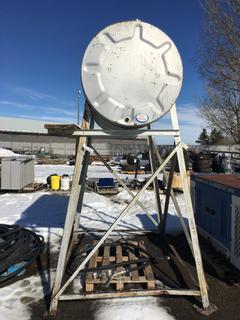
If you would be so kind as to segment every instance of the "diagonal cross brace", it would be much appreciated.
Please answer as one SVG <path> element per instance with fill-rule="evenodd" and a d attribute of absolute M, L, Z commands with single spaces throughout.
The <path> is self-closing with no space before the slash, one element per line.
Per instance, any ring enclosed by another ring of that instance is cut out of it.
<path fill-rule="evenodd" d="M 53 301 L 56 301 L 75 278 L 78 274 L 85 266 L 86 264 L 91 258 L 98 249 L 108 237 L 118 223 L 131 207 L 135 204 L 138 199 L 145 191 L 155 178 L 159 174 L 169 161 L 176 153 L 178 149 L 182 147 L 182 143 L 180 141 L 172 151 L 162 163 L 160 166 L 151 177 L 144 186 L 138 193 L 131 201 L 128 205 L 120 214 L 106 232 L 96 245 L 78 267 L 71 276 L 53 298 Z"/>
<path fill-rule="evenodd" d="M 181 212 L 181 210 L 178 204 L 178 202 L 174 193 L 173 189 L 171 187 L 170 194 L 170 195 L 174 205 L 179 217 L 180 221 L 181 224 L 187 240 L 191 251 L 194 257 L 192 242 L 190 235 L 188 231 L 188 227 L 187 227 Z M 156 147 L 155 143 L 154 146 L 155 150 L 159 163 L 163 162 L 162 161 L 162 159 L 158 150 Z M 164 167 L 163 172 L 163 174 L 166 179 L 167 177 L 167 173 Z M 184 143 L 183 146 L 185 147 Z"/>
<path fill-rule="evenodd" d="M 127 186 L 117 173 L 115 170 L 113 170 L 105 160 L 92 145 L 91 147 L 94 152 L 102 162 L 112 174 L 122 186 L 129 194 L 133 199 L 135 195 L 134 194 Z M 155 226 L 158 227 L 158 224 L 152 216 L 150 212 L 147 209 L 140 201 L 141 200 L 137 200 L 136 202 L 147 215 L 148 217 Z"/>
<path fill-rule="evenodd" d="M 155 195 L 156 206 L 157 212 L 158 221 L 162 226 L 163 220 L 163 216 L 162 212 L 161 201 L 159 193 L 159 188 L 157 176 L 153 181 L 153 188 Z M 156 164 L 153 146 L 153 139 L 151 136 L 147 137 L 147 138 L 149 149 L 149 155 L 151 167 L 151 173 L 153 174 L 156 169 Z M 150 125 L 148 127 L 150 130 Z"/>

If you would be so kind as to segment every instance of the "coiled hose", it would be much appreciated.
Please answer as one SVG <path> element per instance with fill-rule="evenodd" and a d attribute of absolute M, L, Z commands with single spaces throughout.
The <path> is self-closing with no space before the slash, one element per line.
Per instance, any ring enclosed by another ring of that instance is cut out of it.
<path fill-rule="evenodd" d="M 125 250 L 130 251 L 134 253 L 135 249 L 140 253 L 144 254 L 144 256 L 141 256 L 136 259 L 122 262 L 118 263 L 112 263 L 108 265 L 103 265 L 91 268 L 88 267 L 81 270 L 79 273 L 95 272 L 100 276 L 102 272 L 105 276 L 107 271 L 114 270 L 121 266 L 126 269 L 120 272 L 119 275 L 137 270 L 140 270 L 144 268 L 148 265 L 154 264 L 161 260 L 169 260 L 169 256 L 165 256 L 158 258 L 151 256 L 147 250 L 132 243 L 126 242 L 116 241 L 113 243 L 103 243 L 102 247 L 108 246 L 112 246 L 121 245 L 122 249 Z M 69 275 L 73 274 L 74 272 L 89 252 L 93 249 L 95 245 L 86 245 L 83 249 L 77 250 L 73 256 L 70 260 L 68 266 L 67 271 Z M 106 285 L 108 286 L 112 278 L 119 274 L 113 271 L 109 276 L 108 282 L 106 280 Z"/>
<path fill-rule="evenodd" d="M 44 240 L 43 236 L 35 234 L 34 232 L 17 225 L 12 225 L 0 224 L 0 283 L 18 274 L 25 269 L 32 263 L 45 247 Z"/>

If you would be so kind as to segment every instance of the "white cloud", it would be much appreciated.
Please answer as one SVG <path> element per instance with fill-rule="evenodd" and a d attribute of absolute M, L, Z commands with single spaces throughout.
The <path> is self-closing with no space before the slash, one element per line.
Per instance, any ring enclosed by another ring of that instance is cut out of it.
<path fill-rule="evenodd" d="M 32 100 L 39 101 L 52 102 L 60 104 L 65 106 L 72 107 L 76 105 L 72 102 L 61 99 L 61 98 L 51 94 L 46 93 L 29 88 L 25 87 L 18 86 L 14 87 L 14 89 L 15 93 L 19 94 Z"/>
<path fill-rule="evenodd" d="M 7 106 L 24 110 L 33 111 L 38 111 L 45 114 L 56 114 L 70 116 L 74 116 L 76 113 L 77 112 L 65 110 L 64 108 L 48 107 L 49 106 L 37 105 L 31 104 L 21 103 L 14 101 L 1 100 L 0 103 L 0 105 L 5 106 Z"/>
<path fill-rule="evenodd" d="M 198 107 L 195 106 L 191 104 L 187 104 L 185 105 L 180 105 L 177 110 L 178 110 L 181 134 L 184 141 L 185 142 L 189 144 L 194 144 L 203 128 L 206 127 L 206 123 L 204 121 L 199 115 Z"/>
<path fill-rule="evenodd" d="M 179 118 L 179 122 L 185 124 L 201 126 L 205 125 L 204 124 L 204 122 L 200 117 L 198 113 L 198 107 L 195 106 L 191 104 L 187 104 L 183 105 L 179 105 L 177 108 L 177 110 Z"/>
<path fill-rule="evenodd" d="M 74 109 L 67 110 L 63 108 L 51 107 L 41 105 L 41 106 L 36 105 L 32 104 L 21 103 L 13 101 L 9 101 L 1 100 L 0 105 L 14 107 L 29 111 L 41 112 L 41 115 L 29 115 L 29 114 L 19 116 L 22 118 L 36 119 L 48 121 L 59 122 L 67 122 L 72 123 L 76 122 L 76 113 Z M 202 129 L 205 125 L 203 120 L 199 117 L 198 112 L 198 108 L 194 104 L 190 103 L 179 105 L 177 107 L 177 112 L 180 125 L 180 130 L 183 141 L 188 144 L 194 144 Z M 152 124 L 152 129 L 167 129 L 171 128 L 170 116 L 169 113 L 158 121 Z M 162 138 L 157 138 L 157 143 L 172 143 L 171 138 L 160 137 Z M 35 95 L 40 97 L 40 93 L 38 94 Z"/>
<path fill-rule="evenodd" d="M 205 125 L 203 120 L 199 117 L 198 112 L 198 108 L 194 104 L 190 103 L 185 103 L 187 104 L 177 105 L 177 113 L 180 127 L 180 131 L 183 142 L 190 144 L 194 144 L 202 129 Z M 170 112 L 158 121 L 152 124 L 152 128 L 159 129 L 171 129 Z M 163 137 L 157 139 L 157 143 L 172 143 L 172 139 Z"/>
<path fill-rule="evenodd" d="M 12 101 L 2 100 L 0 102 L 0 105 L 4 106 L 8 106 L 22 109 L 27 110 L 33 110 L 37 107 L 30 104 L 16 102 Z"/>
<path fill-rule="evenodd" d="M 67 123 L 74 123 L 78 122 L 76 120 L 78 119 L 71 117 L 67 117 L 51 116 L 45 115 L 47 116 L 43 116 L 25 115 L 24 114 L 17 117 L 25 119 L 39 120 L 52 122 Z"/>
<path fill-rule="evenodd" d="M 15 87 L 15 90 L 18 94 L 26 96 L 34 100 L 45 100 L 49 101 L 50 100 L 54 100 L 55 98 L 54 96 L 38 91 L 30 89 L 31 88 L 21 87 Z"/>
<path fill-rule="evenodd" d="M 69 111 L 65 110 L 61 108 L 54 108 L 50 107 L 52 108 L 47 108 L 47 113 L 50 114 L 56 114 L 54 113 L 62 114 L 70 116 L 72 116 L 76 115 L 77 112 Z"/>

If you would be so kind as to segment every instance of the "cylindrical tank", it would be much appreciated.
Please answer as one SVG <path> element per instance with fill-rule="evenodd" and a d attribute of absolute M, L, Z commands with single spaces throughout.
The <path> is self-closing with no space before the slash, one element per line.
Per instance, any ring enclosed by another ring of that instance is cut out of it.
<path fill-rule="evenodd" d="M 66 191 L 70 189 L 70 179 L 69 175 L 65 175 L 61 176 L 61 190 L 62 190 Z"/>
<path fill-rule="evenodd" d="M 88 45 L 83 58 L 81 72 L 82 84 L 87 101 L 95 114 L 95 118 L 99 125 L 104 128 L 136 128 L 143 127 L 159 119 L 172 107 L 176 100 L 181 89 L 183 76 L 183 72 L 181 59 L 177 49 L 172 40 L 163 32 L 156 27 L 141 21 L 137 20 L 135 21 L 125 21 L 108 26 L 97 34 Z"/>
<path fill-rule="evenodd" d="M 60 178 L 62 178 L 58 175 L 51 175 L 50 179 L 51 183 L 51 189 L 54 190 L 59 190 L 60 188 Z"/>

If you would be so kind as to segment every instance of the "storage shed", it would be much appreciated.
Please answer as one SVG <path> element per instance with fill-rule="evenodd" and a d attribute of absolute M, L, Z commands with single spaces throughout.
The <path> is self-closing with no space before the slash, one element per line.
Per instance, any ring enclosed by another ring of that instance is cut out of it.
<path fill-rule="evenodd" d="M 228 258 L 234 266 L 235 265 L 240 270 L 240 176 L 232 174 L 208 174 L 204 175 L 191 175 L 191 194 L 196 218 L 196 222 L 200 233 L 211 240 L 212 244 Z"/>
<path fill-rule="evenodd" d="M 33 183 L 34 181 L 34 159 L 30 158 L 16 157 L 7 157 L 9 158 L 4 158 L 2 159 L 1 168 L 1 189 L 4 190 L 20 190 L 27 186 L 29 184 Z"/>

